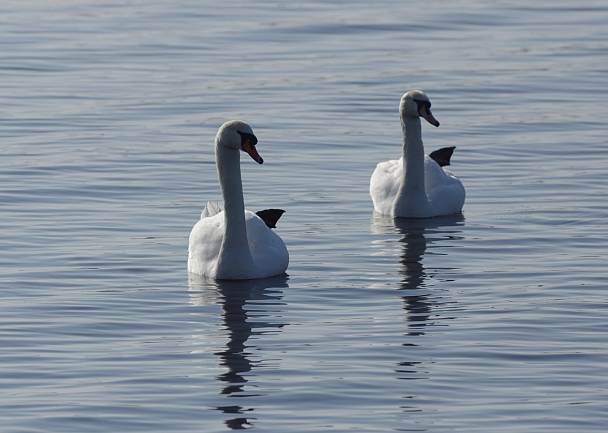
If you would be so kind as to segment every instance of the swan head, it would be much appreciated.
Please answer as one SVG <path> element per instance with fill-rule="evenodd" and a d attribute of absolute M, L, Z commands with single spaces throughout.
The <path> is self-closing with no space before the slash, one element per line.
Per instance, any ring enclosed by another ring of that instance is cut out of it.
<path fill-rule="evenodd" d="M 262 164 L 263 160 L 257 151 L 255 147 L 258 141 L 251 127 L 245 122 L 237 120 L 233 120 L 224 123 L 220 128 L 216 136 L 216 146 L 222 146 L 226 148 L 241 150 L 250 155 L 257 163 Z"/>
<path fill-rule="evenodd" d="M 425 93 L 419 90 L 414 90 L 405 93 L 401 99 L 400 106 L 400 113 L 402 117 L 421 117 L 428 121 L 431 124 L 437 127 L 441 124 L 434 117 L 431 112 L 431 102 Z"/>

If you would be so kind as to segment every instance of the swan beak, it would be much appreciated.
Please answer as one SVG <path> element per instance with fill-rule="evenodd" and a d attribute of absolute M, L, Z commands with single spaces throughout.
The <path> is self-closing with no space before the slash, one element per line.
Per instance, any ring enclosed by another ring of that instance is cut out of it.
<path fill-rule="evenodd" d="M 251 156 L 251 158 L 259 164 L 263 164 L 263 159 L 259 154 L 256 149 L 255 145 L 250 138 L 245 138 L 243 141 L 242 145 L 242 149 Z"/>
<path fill-rule="evenodd" d="M 439 121 L 433 116 L 429 108 L 425 106 L 421 107 L 421 108 L 419 112 L 420 116 L 424 118 L 428 122 L 436 127 L 439 127 L 440 125 Z"/>

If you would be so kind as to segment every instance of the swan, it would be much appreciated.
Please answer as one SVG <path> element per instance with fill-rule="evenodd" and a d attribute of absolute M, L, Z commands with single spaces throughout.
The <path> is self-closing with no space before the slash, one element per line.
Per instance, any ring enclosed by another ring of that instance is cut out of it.
<path fill-rule="evenodd" d="M 194 226 L 189 237 L 188 262 L 188 272 L 216 279 L 247 279 L 262 278 L 284 274 L 289 264 L 289 255 L 283 240 L 271 229 L 283 211 L 279 210 L 267 210 L 261 212 L 264 218 L 245 210 L 240 165 L 240 151 L 246 151 L 257 163 L 262 164 L 263 160 L 256 149 L 257 140 L 250 126 L 244 122 L 232 120 L 225 123 L 219 128 L 215 140 L 216 164 L 224 206 L 209 201 L 201 214 L 201 218 Z"/>
<path fill-rule="evenodd" d="M 431 102 L 424 92 L 417 90 L 404 93 L 400 103 L 400 114 L 403 133 L 403 149 L 402 158 L 379 163 L 373 172 L 370 182 L 370 195 L 377 213 L 395 217 L 424 218 L 460 213 L 465 199 L 465 190 L 460 180 L 442 166 L 448 165 L 454 147 L 441 149 L 432 153 L 433 158 L 425 155 L 421 134 L 420 116 L 436 127 L 440 125 L 431 112 Z"/>

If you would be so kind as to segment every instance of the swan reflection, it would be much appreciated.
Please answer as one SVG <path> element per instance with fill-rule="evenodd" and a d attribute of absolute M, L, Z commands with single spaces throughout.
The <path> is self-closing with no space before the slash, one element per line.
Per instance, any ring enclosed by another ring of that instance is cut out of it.
<path fill-rule="evenodd" d="M 260 353 L 253 354 L 256 350 L 255 344 L 251 342 L 250 338 L 280 329 L 286 324 L 277 322 L 277 306 L 282 306 L 282 289 L 287 287 L 287 275 L 257 280 L 223 281 L 207 279 L 194 274 L 189 274 L 189 288 L 192 305 L 220 304 L 222 310 L 221 317 L 223 327 L 227 332 L 227 341 L 224 347 L 213 354 L 219 358 L 219 364 L 227 370 L 215 377 L 221 385 L 220 394 L 229 397 L 254 397 L 261 394 L 250 390 L 255 389 L 255 375 L 250 372 L 264 360 L 254 360 L 260 357 Z M 246 416 L 255 410 L 236 403 L 214 407 L 225 414 L 231 414 L 231 418 L 225 421 L 226 426 L 231 429 L 251 428 L 251 415 Z"/>
<path fill-rule="evenodd" d="M 407 313 L 406 318 L 409 324 L 410 331 L 408 335 L 423 335 L 423 329 L 429 322 L 432 308 L 440 303 L 440 298 L 426 290 L 429 279 L 434 278 L 435 274 L 426 270 L 423 262 L 423 258 L 428 248 L 438 241 L 453 239 L 458 239 L 464 217 L 460 214 L 431 218 L 418 219 L 400 218 L 395 218 L 374 214 L 372 221 L 372 231 L 377 234 L 397 234 L 401 236 L 397 241 L 399 245 L 399 270 L 400 280 L 398 285 L 404 305 L 404 309 Z M 393 246 L 396 240 L 392 239 L 387 243 L 383 243 L 382 247 Z M 436 251 L 432 254 L 441 254 Z M 442 247 L 446 247 L 445 243 Z"/>
<path fill-rule="evenodd" d="M 399 267 L 398 272 L 400 279 L 397 287 L 406 313 L 405 318 L 407 325 L 406 340 L 401 344 L 412 348 L 418 345 L 412 337 L 419 337 L 425 335 L 425 330 L 439 315 L 437 311 L 440 307 L 445 311 L 445 306 L 449 301 L 444 300 L 432 287 L 440 276 L 436 271 L 430 271 L 425 268 L 423 261 L 425 254 L 442 254 L 434 250 L 435 242 L 460 238 L 460 227 L 465 219 L 460 215 L 447 216 L 424 219 L 411 219 L 387 217 L 375 214 L 372 220 L 372 231 L 377 234 L 396 234 L 401 237 L 374 242 L 376 246 L 380 245 L 385 254 L 394 255 L 395 244 L 398 243 Z M 423 361 L 408 359 L 397 363 L 396 371 L 401 379 L 419 379 L 427 376 L 428 360 Z M 416 356 L 416 352 L 409 351 L 405 353 L 408 358 Z M 440 247 L 448 247 L 454 244 L 447 245 L 444 241 Z M 441 319 L 449 318 L 443 315 Z"/>

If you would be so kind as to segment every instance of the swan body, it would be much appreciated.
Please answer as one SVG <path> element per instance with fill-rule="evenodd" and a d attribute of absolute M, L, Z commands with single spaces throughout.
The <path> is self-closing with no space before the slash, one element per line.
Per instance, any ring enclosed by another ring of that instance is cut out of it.
<path fill-rule="evenodd" d="M 240 121 L 229 121 L 220 127 L 215 140 L 216 164 L 224 205 L 209 202 L 201 214 L 201 218 L 194 226 L 189 237 L 188 272 L 216 279 L 247 279 L 262 278 L 284 274 L 289 264 L 289 255 L 283 240 L 255 213 L 245 210 L 240 167 L 240 150 L 246 151 L 258 164 L 264 163 L 256 149 L 257 139 L 249 125 Z"/>
<path fill-rule="evenodd" d="M 424 148 L 421 136 L 421 127 L 420 116 L 436 127 L 439 123 L 430 112 L 431 102 L 422 91 L 414 90 L 403 95 L 400 105 L 400 112 L 403 135 L 402 158 L 379 163 L 372 175 L 370 183 L 370 195 L 377 213 L 395 217 L 424 218 L 460 213 L 465 199 L 465 190 L 461 181 L 442 165 L 449 165 L 449 155 L 446 162 L 442 160 L 438 162 L 424 154 Z"/>

